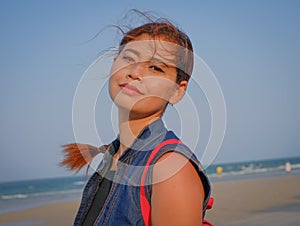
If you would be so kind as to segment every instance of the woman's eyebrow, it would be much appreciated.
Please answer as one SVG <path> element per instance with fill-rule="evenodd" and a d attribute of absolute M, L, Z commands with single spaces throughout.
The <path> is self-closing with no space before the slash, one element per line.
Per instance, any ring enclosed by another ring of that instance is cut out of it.
<path fill-rule="evenodd" d="M 160 59 L 156 58 L 155 59 L 154 57 L 150 60 L 156 62 L 161 63 L 165 66 L 169 68 L 169 65 Z"/>
<path fill-rule="evenodd" d="M 162 60 L 163 59 L 152 57 L 151 60 L 152 61 L 156 62 L 161 63 L 166 67 L 169 68 L 174 66 L 172 66 L 172 62 L 171 61 L 171 65 Z M 141 55 L 141 53 L 140 52 L 136 50 L 131 48 L 128 48 L 123 51 L 125 52 L 130 52 L 134 54 L 138 57 L 142 56 Z"/>
<path fill-rule="evenodd" d="M 177 67 L 173 64 L 175 63 L 171 61 L 170 62 L 166 62 L 163 60 L 162 59 L 153 57 L 153 58 L 150 60 L 155 62 L 162 63 L 165 67 L 170 68 L 176 67 L 175 68 Z"/>
<path fill-rule="evenodd" d="M 125 49 L 124 52 L 131 52 L 139 57 L 140 57 L 140 54 L 137 50 L 129 48 L 127 49 Z"/>

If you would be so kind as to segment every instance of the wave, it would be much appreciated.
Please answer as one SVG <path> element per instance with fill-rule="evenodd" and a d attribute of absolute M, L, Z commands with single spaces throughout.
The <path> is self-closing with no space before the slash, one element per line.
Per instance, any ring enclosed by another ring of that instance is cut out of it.
<path fill-rule="evenodd" d="M 84 185 L 85 183 L 85 181 L 77 181 L 72 184 L 76 185 Z"/>
<path fill-rule="evenodd" d="M 300 169 L 300 164 L 292 164 L 292 169 Z"/>
<path fill-rule="evenodd" d="M 238 170 L 233 170 L 223 171 L 222 174 L 224 176 L 235 176 L 260 174 L 271 173 L 277 172 L 281 172 L 285 171 L 285 166 L 283 165 L 279 165 L 281 166 L 269 167 L 256 168 L 250 167 L 246 167 L 242 169 Z M 292 169 L 300 169 L 300 164 L 293 164 L 292 167 Z M 212 177 L 218 177 L 219 175 L 215 172 L 213 173 L 209 173 L 208 175 Z"/>
<path fill-rule="evenodd" d="M 19 194 L 5 195 L 1 195 L 1 200 L 5 200 L 22 199 L 27 199 L 41 197 L 45 197 L 54 196 L 58 197 L 62 196 L 71 195 L 78 193 L 80 194 L 82 191 L 82 189 L 73 189 L 69 190 L 58 191 L 48 192 L 41 192 L 29 194 Z"/>
<path fill-rule="evenodd" d="M 17 199 L 24 199 L 28 197 L 28 195 L 22 194 L 15 194 L 13 195 L 2 195 L 1 198 L 2 200 Z"/>

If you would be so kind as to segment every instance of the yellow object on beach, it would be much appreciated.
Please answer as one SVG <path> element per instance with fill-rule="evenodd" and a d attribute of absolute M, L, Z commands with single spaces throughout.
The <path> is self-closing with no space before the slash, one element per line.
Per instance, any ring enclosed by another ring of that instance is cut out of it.
<path fill-rule="evenodd" d="M 223 169 L 221 166 L 218 166 L 216 169 L 217 174 L 221 175 L 220 174 L 222 173 Z"/>

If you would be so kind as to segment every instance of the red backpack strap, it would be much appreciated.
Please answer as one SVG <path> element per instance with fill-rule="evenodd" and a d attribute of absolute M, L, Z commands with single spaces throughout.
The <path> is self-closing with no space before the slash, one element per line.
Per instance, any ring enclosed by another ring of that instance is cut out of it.
<path fill-rule="evenodd" d="M 202 222 L 202 226 L 213 226 L 213 224 L 206 220 L 203 220 Z"/>
<path fill-rule="evenodd" d="M 206 207 L 206 210 L 208 210 L 212 208 L 213 207 L 214 199 L 213 197 L 210 197 L 208 201 L 208 203 Z M 202 225 L 203 226 L 213 226 L 213 224 L 207 220 L 204 220 L 203 218 Z"/>
<path fill-rule="evenodd" d="M 141 178 L 140 189 L 140 203 L 142 215 L 144 222 L 146 226 L 151 226 L 151 208 L 149 203 L 146 197 L 145 187 L 145 183 L 146 177 L 150 164 L 153 160 L 157 153 L 163 146 L 171 144 L 182 144 L 181 140 L 175 139 L 170 139 L 164 141 L 154 148 L 154 149 L 150 155 L 146 164 Z M 212 207 L 214 202 L 214 198 L 210 198 L 207 205 L 206 210 L 213 208 Z M 206 220 L 203 220 L 202 226 L 213 226 L 213 224 Z"/>
<path fill-rule="evenodd" d="M 140 203 L 142 215 L 144 222 L 146 226 L 151 226 L 151 208 L 149 203 L 146 197 L 145 187 L 145 183 L 147 172 L 149 168 L 150 164 L 156 155 L 157 153 L 163 146 L 171 144 L 179 144 L 183 143 L 179 140 L 177 139 L 170 139 L 164 141 L 154 148 L 154 149 L 150 155 L 147 162 L 145 167 L 141 178 L 140 189 Z"/>
<path fill-rule="evenodd" d="M 206 210 L 211 209 L 213 207 L 214 199 L 213 197 L 210 197 L 207 205 Z"/>

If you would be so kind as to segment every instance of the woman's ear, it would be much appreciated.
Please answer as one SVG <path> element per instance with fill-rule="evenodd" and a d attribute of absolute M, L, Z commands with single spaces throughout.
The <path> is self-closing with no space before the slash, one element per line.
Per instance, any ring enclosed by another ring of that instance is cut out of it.
<path fill-rule="evenodd" d="M 186 91 L 186 90 L 188 83 L 187 81 L 181 81 L 177 86 L 175 89 L 174 93 L 172 95 L 169 100 L 169 103 L 173 105 L 179 102 L 183 97 Z"/>

